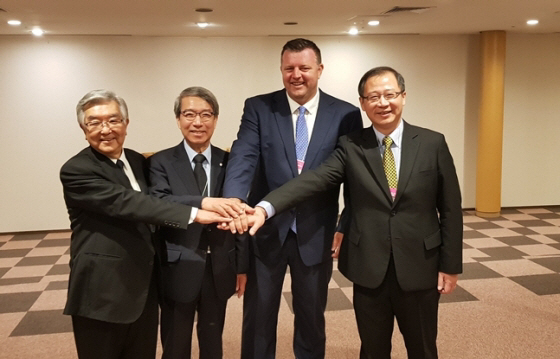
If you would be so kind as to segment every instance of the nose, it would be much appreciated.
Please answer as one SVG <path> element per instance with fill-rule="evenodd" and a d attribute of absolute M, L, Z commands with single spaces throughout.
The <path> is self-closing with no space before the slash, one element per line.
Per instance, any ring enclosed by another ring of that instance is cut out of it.
<path fill-rule="evenodd" d="M 382 97 L 381 95 L 378 103 L 378 106 L 385 106 L 389 105 L 389 101 L 385 98 L 386 97 L 382 95 Z"/>
<path fill-rule="evenodd" d="M 101 125 L 101 130 L 100 128 L 101 133 L 109 133 L 113 130 L 112 129 L 107 122 L 102 122 Z"/>
<path fill-rule="evenodd" d="M 301 71 L 297 68 L 296 67 L 293 71 L 292 76 L 296 78 L 299 78 L 301 75 Z"/>

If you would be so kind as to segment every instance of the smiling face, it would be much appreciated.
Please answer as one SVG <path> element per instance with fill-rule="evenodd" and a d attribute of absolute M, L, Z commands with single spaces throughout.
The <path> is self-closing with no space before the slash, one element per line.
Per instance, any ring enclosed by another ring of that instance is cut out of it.
<path fill-rule="evenodd" d="M 312 49 L 308 48 L 298 52 L 290 51 L 286 51 L 282 54 L 281 63 L 281 69 L 284 87 L 285 87 L 289 96 L 300 105 L 302 105 L 309 101 L 317 93 L 318 85 L 318 81 L 322 73 L 323 65 L 318 63 L 316 54 Z"/>
<path fill-rule="evenodd" d="M 360 97 L 360 102 L 362 110 L 366 112 L 373 125 L 377 130 L 387 136 L 396 129 L 400 123 L 402 115 L 402 111 L 405 104 L 406 92 L 404 92 L 390 101 L 386 100 L 382 95 L 390 93 L 397 93 L 401 92 L 396 78 L 394 74 L 390 72 L 386 72 L 379 75 L 370 77 L 365 84 L 363 94 L 364 97 Z M 367 98 L 374 95 L 379 96 L 379 101 L 375 103 L 370 102 Z"/>
<path fill-rule="evenodd" d="M 123 118 L 117 102 L 112 101 L 93 104 L 84 110 L 84 124 L 83 129 L 87 140 L 94 149 L 108 157 L 114 159 L 118 159 L 121 155 L 125 138 L 127 134 L 127 130 L 128 120 Z M 91 121 L 99 121 L 103 122 L 101 128 L 92 129 L 87 126 Z M 107 124 L 112 120 L 122 120 L 122 122 L 116 125 L 110 126 Z"/>
<path fill-rule="evenodd" d="M 181 98 L 181 113 L 177 119 L 177 124 L 189 146 L 198 153 L 202 153 L 210 144 L 210 141 L 217 123 L 218 117 L 213 115 L 206 121 L 200 114 L 209 113 L 213 113 L 213 110 L 210 104 L 200 97 L 192 96 Z M 182 113 L 191 112 L 197 114 L 193 121 L 188 120 Z"/>

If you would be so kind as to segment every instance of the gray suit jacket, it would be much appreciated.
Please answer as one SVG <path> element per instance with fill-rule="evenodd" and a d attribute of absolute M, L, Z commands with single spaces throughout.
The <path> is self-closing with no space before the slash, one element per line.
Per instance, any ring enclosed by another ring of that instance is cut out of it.
<path fill-rule="evenodd" d="M 350 280 L 364 287 L 375 288 L 380 285 L 385 276 L 391 254 L 394 258 L 398 281 L 401 287 L 408 291 L 432 288 L 437 285 L 437 271 L 454 274 L 462 272 L 462 215 L 460 190 L 454 164 L 443 135 L 404 122 L 401 158 L 397 195 L 393 203 L 390 193 L 374 131 L 370 127 L 341 138 L 336 150 L 319 168 L 307 172 L 265 197 L 278 211 L 283 211 L 345 181 L 349 197 L 349 225 L 339 254 L 339 269 Z"/>

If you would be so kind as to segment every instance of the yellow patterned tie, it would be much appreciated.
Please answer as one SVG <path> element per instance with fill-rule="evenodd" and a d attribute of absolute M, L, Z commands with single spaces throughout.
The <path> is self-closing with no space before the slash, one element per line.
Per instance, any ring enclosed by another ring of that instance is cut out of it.
<path fill-rule="evenodd" d="M 397 190 L 397 182 L 398 182 L 397 178 L 396 167 L 394 157 L 391 148 L 392 143 L 393 143 L 392 139 L 388 136 L 384 137 L 383 142 L 385 149 L 383 157 L 383 165 L 384 169 L 388 182 L 390 190 L 393 200 L 395 199 Z"/>

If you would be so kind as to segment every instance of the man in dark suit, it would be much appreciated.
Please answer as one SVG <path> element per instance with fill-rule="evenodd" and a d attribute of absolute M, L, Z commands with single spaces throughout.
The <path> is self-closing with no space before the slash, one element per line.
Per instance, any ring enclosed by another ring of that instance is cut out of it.
<path fill-rule="evenodd" d="M 334 150 L 339 136 L 363 127 L 359 108 L 318 90 L 318 82 L 323 69 L 319 48 L 311 41 L 304 39 L 294 39 L 285 44 L 281 53 L 281 70 L 284 86 L 283 90 L 247 99 L 237 139 L 233 144 L 224 187 L 224 196 L 238 198 L 253 206 L 271 191 L 309 169 L 317 167 Z M 332 242 L 337 222 L 339 187 L 333 189 L 273 218 L 251 242 L 252 260 L 245 294 L 242 342 L 242 358 L 270 359 L 275 357 L 277 323 L 283 280 L 289 265 L 292 284 L 294 323 L 294 353 L 297 358 L 323 358 L 325 354 L 325 325 L 324 312 L 326 308 L 328 285 L 332 272 L 331 247 L 337 251 L 338 244 Z"/>
<path fill-rule="evenodd" d="M 155 358 L 158 318 L 158 311 L 156 247 L 153 242 L 150 224 L 186 229 L 194 221 L 201 223 L 212 223 L 229 217 L 148 196 L 146 177 L 148 169 L 144 157 L 138 153 L 123 147 L 129 121 L 126 102 L 112 92 L 104 90 L 96 90 L 88 93 L 77 104 L 78 121 L 90 145 L 62 165 L 60 175 L 72 228 L 69 288 L 64 314 L 71 315 L 78 355 L 80 359 L 119 358 Z"/>
<path fill-rule="evenodd" d="M 448 294 L 453 291 L 462 268 L 462 214 L 460 189 L 452 158 L 442 134 L 408 124 L 401 119 L 406 96 L 404 78 L 390 67 L 379 67 L 368 71 L 361 79 L 359 89 L 361 106 L 374 125 L 341 138 L 336 150 L 319 168 L 307 172 L 264 198 L 277 212 L 281 212 L 303 201 L 309 200 L 344 182 L 348 193 L 349 226 L 340 251 L 339 270 L 354 283 L 354 306 L 360 337 L 362 342 L 360 358 L 390 358 L 394 318 L 396 318 L 407 348 L 409 358 L 438 358 L 436 345 L 438 305 L 440 293 Z M 266 215 L 264 207 L 258 207 L 255 215 L 259 218 L 250 232 L 255 233 Z"/>
<path fill-rule="evenodd" d="M 161 334 L 164 359 L 191 358 L 191 346 L 194 317 L 198 312 L 197 327 L 200 357 L 209 359 L 222 358 L 222 336 L 225 320 L 227 299 L 237 291 L 239 297 L 244 293 L 248 266 L 248 240 L 246 235 L 235 236 L 231 232 L 219 230 L 214 226 L 194 224 L 185 229 L 161 228 L 158 232 L 158 238 L 166 241 L 167 257 L 163 267 L 164 299 L 161 312 Z M 151 195 L 167 200 L 195 207 L 213 210 L 232 201 L 220 198 L 229 154 L 211 144 L 211 138 L 218 120 L 219 108 L 216 98 L 209 90 L 201 87 L 190 87 L 181 92 L 175 102 L 174 110 L 178 126 L 185 138 L 179 145 L 159 152 L 150 158 Z"/>

